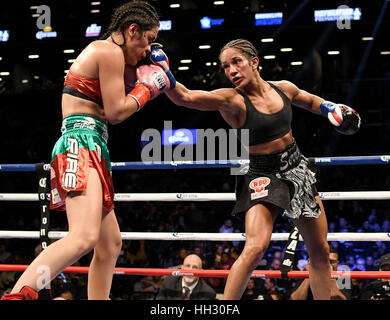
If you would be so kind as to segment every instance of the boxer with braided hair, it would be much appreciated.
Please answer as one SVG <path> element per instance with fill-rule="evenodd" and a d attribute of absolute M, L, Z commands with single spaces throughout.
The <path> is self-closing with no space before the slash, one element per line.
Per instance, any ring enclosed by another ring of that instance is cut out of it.
<path fill-rule="evenodd" d="M 104 34 L 101 36 L 101 40 L 111 36 L 115 32 L 120 32 L 123 38 L 123 43 L 119 44 L 112 40 L 120 46 L 124 45 L 126 40 L 125 31 L 132 23 L 136 23 L 141 31 L 151 30 L 154 27 L 159 25 L 159 17 L 153 6 L 146 2 L 141 2 L 134 1 L 125 4 L 115 10 L 111 17 L 111 22 Z"/>
<path fill-rule="evenodd" d="M 182 84 L 177 82 L 175 88 L 165 93 L 175 104 L 202 111 L 219 111 L 224 119 L 234 129 L 249 129 L 249 145 L 244 146 L 249 150 L 250 165 L 247 174 L 237 176 L 236 191 L 236 203 L 232 215 L 245 213 L 245 224 L 246 240 L 244 249 L 230 271 L 224 291 L 224 299 L 240 299 L 246 287 L 252 272 L 258 265 L 269 245 L 275 220 L 280 212 L 292 220 L 299 230 L 305 242 L 311 260 L 310 277 L 310 285 L 315 299 L 331 299 L 331 268 L 329 262 L 329 247 L 327 241 L 327 222 L 323 205 L 315 186 L 316 178 L 307 158 L 301 154 L 293 136 L 291 128 L 292 116 L 292 103 L 313 113 L 326 116 L 339 132 L 345 134 L 352 134 L 357 132 L 360 126 L 360 118 L 356 111 L 347 106 L 333 103 L 300 89 L 288 81 L 264 81 L 260 75 L 258 53 L 252 43 L 244 39 L 236 39 L 226 44 L 221 50 L 219 58 L 226 76 L 236 88 L 219 89 L 211 91 L 189 90 Z M 151 54 L 152 62 L 164 68 L 168 74 L 169 70 L 168 60 L 162 49 L 154 49 Z"/>
<path fill-rule="evenodd" d="M 107 123 L 116 124 L 124 121 L 148 102 L 170 87 L 169 79 L 160 67 L 155 66 L 146 70 L 142 68 L 137 69 L 137 63 L 151 53 L 151 46 L 158 34 L 159 20 L 155 10 L 149 3 L 138 1 L 127 3 L 116 9 L 104 39 L 91 42 L 80 54 L 72 65 L 65 80 L 62 98 L 62 135 L 53 148 L 51 162 L 51 185 L 50 208 L 56 210 L 66 210 L 69 232 L 65 237 L 51 244 L 39 254 L 20 277 L 9 295 L 5 294 L 2 298 L 10 300 L 37 299 L 39 290 L 46 286 L 65 268 L 78 260 L 90 251 L 94 250 L 88 276 L 88 299 L 109 299 L 114 268 L 121 249 L 122 241 L 120 231 L 114 211 L 114 192 L 111 174 L 111 166 L 107 143 Z"/>

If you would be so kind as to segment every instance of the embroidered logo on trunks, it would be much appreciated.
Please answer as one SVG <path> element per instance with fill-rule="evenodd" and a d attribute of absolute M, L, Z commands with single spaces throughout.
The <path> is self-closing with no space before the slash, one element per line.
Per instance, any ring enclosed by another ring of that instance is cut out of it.
<path fill-rule="evenodd" d="M 68 166 L 63 176 L 62 182 L 62 186 L 65 188 L 72 188 L 72 189 L 76 188 L 77 181 L 77 177 L 76 175 L 78 167 L 78 166 L 79 145 L 77 140 L 72 138 L 66 138 L 69 143 L 69 153 L 68 151 L 67 156 L 66 160 L 68 164 Z"/>
<path fill-rule="evenodd" d="M 73 124 L 75 125 L 73 127 L 74 129 L 81 128 L 79 129 L 86 128 L 87 128 L 91 130 L 94 130 L 96 126 L 96 123 L 94 119 L 90 117 L 85 117 L 85 119 L 83 120 L 79 120 Z"/>
<path fill-rule="evenodd" d="M 253 194 L 252 192 L 251 195 L 251 200 L 252 200 L 268 196 L 268 190 L 265 190 L 265 189 L 270 183 L 270 179 L 267 177 L 258 177 L 260 178 L 253 179 L 249 184 L 250 189 L 254 190 Z"/>

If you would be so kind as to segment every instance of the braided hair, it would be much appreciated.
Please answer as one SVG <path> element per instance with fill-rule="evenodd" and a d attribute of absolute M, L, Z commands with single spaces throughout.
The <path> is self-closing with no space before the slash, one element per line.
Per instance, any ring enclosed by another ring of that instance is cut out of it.
<path fill-rule="evenodd" d="M 254 45 L 249 41 L 244 39 L 238 39 L 228 42 L 220 51 L 220 57 L 222 53 L 222 52 L 226 50 L 226 49 L 233 48 L 238 49 L 239 51 L 250 59 L 258 56 L 258 52 Z"/>
<path fill-rule="evenodd" d="M 135 1 L 131 2 L 128 2 L 117 8 L 116 8 L 111 16 L 111 20 L 106 32 L 102 35 L 101 39 L 105 39 L 113 33 L 118 31 L 122 34 L 124 41 L 120 46 L 124 45 L 126 40 L 125 35 L 125 30 L 133 23 L 137 24 L 141 32 L 150 30 L 155 27 L 159 25 L 159 17 L 155 9 L 152 5 L 147 2 L 143 1 Z"/>

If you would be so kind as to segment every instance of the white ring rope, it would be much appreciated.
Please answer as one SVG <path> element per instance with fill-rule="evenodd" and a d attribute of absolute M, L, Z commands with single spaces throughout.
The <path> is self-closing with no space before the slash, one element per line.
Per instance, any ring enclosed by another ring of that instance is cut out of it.
<path fill-rule="evenodd" d="M 245 233 L 192 233 L 152 232 L 121 232 L 122 240 L 156 240 L 203 241 L 245 241 Z M 349 232 L 347 233 L 328 233 L 327 237 L 328 241 L 390 241 L 390 233 L 367 233 Z M 40 239 L 40 231 L 16 231 L 0 230 L 0 238 Z M 68 232 L 64 231 L 49 231 L 48 235 L 50 239 L 60 239 L 66 236 Z M 273 241 L 285 241 L 288 239 L 289 233 L 273 233 L 271 239 Z M 303 241 L 302 237 L 300 236 L 299 240 Z"/>
<path fill-rule="evenodd" d="M 235 193 L 116 193 L 114 200 L 117 201 L 235 201 L 236 199 Z M 322 200 L 390 200 L 390 191 L 352 191 L 350 192 L 318 192 Z M 38 193 L 0 193 L 0 201 L 38 201 Z"/>

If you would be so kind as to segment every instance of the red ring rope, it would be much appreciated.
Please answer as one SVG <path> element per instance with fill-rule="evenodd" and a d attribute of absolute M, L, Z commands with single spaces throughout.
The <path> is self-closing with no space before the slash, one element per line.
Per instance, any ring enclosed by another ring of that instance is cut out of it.
<path fill-rule="evenodd" d="M 229 273 L 229 270 L 204 270 L 182 269 L 170 269 L 148 268 L 115 268 L 114 273 L 120 275 L 139 275 L 162 276 L 166 275 L 169 276 L 181 276 L 186 275 L 206 277 L 227 277 Z M 390 279 L 390 271 L 332 271 L 332 277 L 334 278 L 345 277 L 367 279 Z M 262 278 L 281 278 L 281 271 L 277 270 L 254 270 L 251 277 Z M 23 272 L 29 265 L 0 264 L 0 271 L 12 271 Z M 66 273 L 79 273 L 81 274 L 88 273 L 89 267 L 70 266 L 62 271 Z M 290 278 L 309 278 L 309 271 L 291 271 L 286 275 Z"/>

